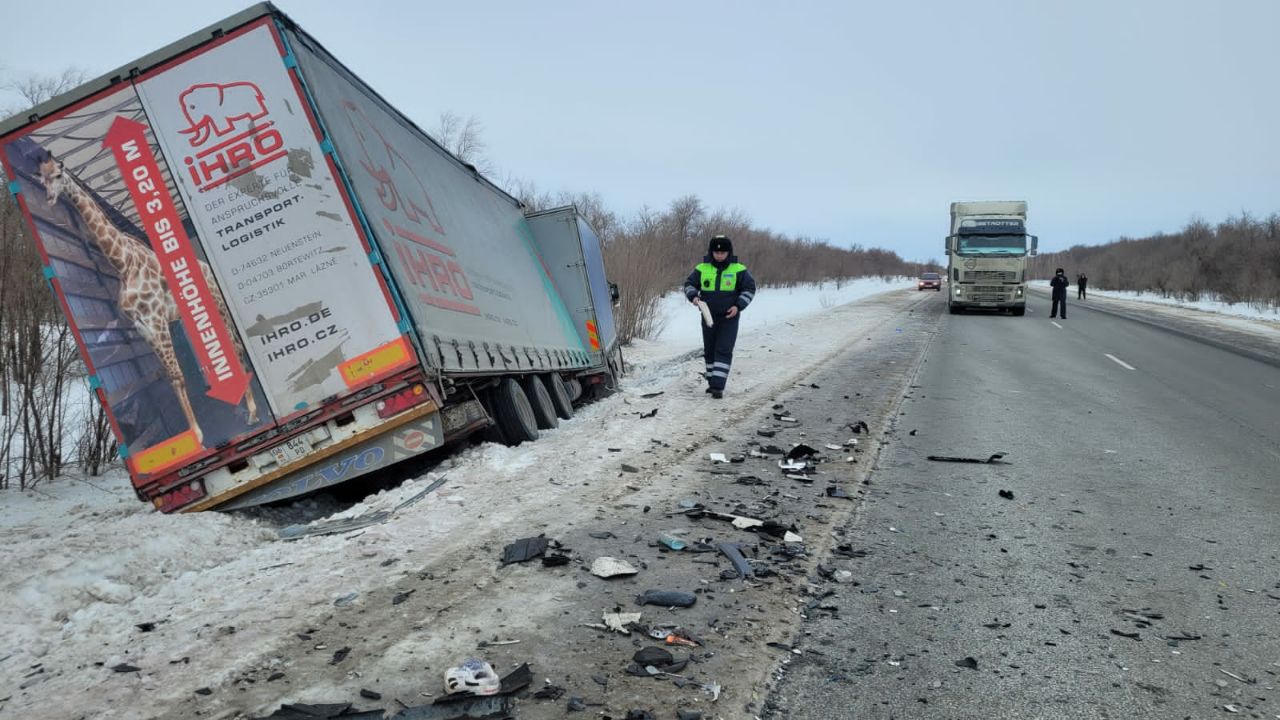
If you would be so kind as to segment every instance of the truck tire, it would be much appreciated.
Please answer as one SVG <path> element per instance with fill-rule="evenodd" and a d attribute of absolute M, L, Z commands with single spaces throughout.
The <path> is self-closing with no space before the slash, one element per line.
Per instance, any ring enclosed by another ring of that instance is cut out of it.
<path fill-rule="evenodd" d="M 544 382 L 550 395 L 556 414 L 560 419 L 567 420 L 572 418 L 574 412 L 569 393 L 562 379 L 558 373 L 549 373 L 542 376 Z"/>
<path fill-rule="evenodd" d="M 1012 315 L 1017 316 L 1023 316 L 1025 313 L 1025 307 L 1015 307 L 1011 309 Z"/>
<path fill-rule="evenodd" d="M 530 375 L 522 378 L 522 385 L 531 405 L 537 426 L 541 430 L 553 429 L 558 427 L 558 420 L 555 408 L 546 386 L 537 376 Z"/>
<path fill-rule="evenodd" d="M 953 304 L 949 304 L 948 309 L 950 314 L 955 315 L 962 313 L 962 308 L 960 306 Z"/>
<path fill-rule="evenodd" d="M 495 420 L 507 444 L 515 446 L 527 441 L 537 440 L 539 436 L 537 423 L 533 409 L 527 396 L 518 383 L 513 378 L 505 378 L 491 391 L 490 399 Z"/>
<path fill-rule="evenodd" d="M 566 388 L 568 391 L 571 402 L 577 402 L 582 396 L 583 389 L 580 381 L 576 378 L 571 378 L 566 384 Z"/>

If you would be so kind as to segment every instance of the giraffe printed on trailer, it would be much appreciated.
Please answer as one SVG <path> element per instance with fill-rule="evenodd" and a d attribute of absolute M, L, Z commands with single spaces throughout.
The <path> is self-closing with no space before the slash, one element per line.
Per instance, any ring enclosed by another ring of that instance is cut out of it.
<path fill-rule="evenodd" d="M 167 378 L 171 384 L 190 427 L 199 441 L 203 442 L 203 433 L 193 411 L 188 388 L 174 350 L 170 324 L 179 319 L 177 302 L 168 287 L 155 252 L 144 242 L 117 228 L 81 182 L 56 159 L 50 156 L 40 162 L 39 169 L 48 204 L 52 207 L 64 195 L 69 199 L 88 228 L 93 240 L 115 269 L 119 279 L 119 306 L 122 314 L 130 320 L 157 356 Z M 200 260 L 199 266 L 216 302 L 219 315 L 229 330 L 238 353 L 247 360 L 247 356 L 232 322 L 223 297 L 207 264 Z M 254 394 L 251 389 L 243 395 L 249 424 L 257 423 L 258 415 Z"/>

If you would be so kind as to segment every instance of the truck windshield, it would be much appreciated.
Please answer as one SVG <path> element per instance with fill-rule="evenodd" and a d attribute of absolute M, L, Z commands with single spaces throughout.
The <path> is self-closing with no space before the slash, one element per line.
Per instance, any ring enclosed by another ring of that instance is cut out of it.
<path fill-rule="evenodd" d="M 962 255 L 1026 255 L 1026 235 L 960 235 L 958 239 L 958 253 Z"/>

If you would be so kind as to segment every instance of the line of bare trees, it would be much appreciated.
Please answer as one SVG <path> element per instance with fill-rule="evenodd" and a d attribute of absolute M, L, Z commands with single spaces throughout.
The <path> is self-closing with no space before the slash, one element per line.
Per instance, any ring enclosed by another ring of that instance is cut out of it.
<path fill-rule="evenodd" d="M 1198 219 L 1189 223 L 1179 232 L 1136 239 L 1123 238 L 1104 245 L 1071 247 L 1066 251 L 1041 255 L 1031 262 L 1035 277 L 1050 277 L 1056 267 L 1063 267 L 1071 279 L 1082 273 L 1088 276 L 1091 286 L 1111 290 L 1151 292 L 1188 301 L 1215 299 L 1231 304 L 1241 303 L 1260 308 L 1280 308 L 1280 213 L 1261 220 L 1243 212 L 1214 226 Z"/>
<path fill-rule="evenodd" d="M 792 287 L 799 284 L 867 277 L 914 276 L 927 268 L 924 264 L 907 262 L 891 251 L 857 246 L 839 247 L 824 239 L 791 236 L 756 227 L 742 210 L 709 210 L 695 194 L 674 199 L 665 210 L 643 209 L 627 220 L 608 209 L 597 193 L 540 193 L 528 182 L 507 180 L 507 187 L 532 210 L 575 204 L 600 236 L 610 279 L 620 285 L 621 301 L 614 314 L 621 342 L 654 337 L 662 328 L 658 306 L 665 295 L 678 289 L 695 264 L 701 261 L 713 234 L 729 235 L 737 253 L 761 286 Z"/>
<path fill-rule="evenodd" d="M 15 482 L 23 489 L 61 474 L 67 462 L 77 462 L 90 474 L 99 474 L 117 450 L 103 409 L 91 399 L 84 366 L 80 359 L 72 331 L 47 284 L 40 259 L 17 205 L 6 192 L 0 204 L 0 489 Z M 77 86 L 85 80 L 85 72 L 71 68 L 58 77 L 31 76 L 2 84 L 4 89 L 21 98 L 21 103 L 0 113 L 4 117 Z M 0 187 L 8 182 L 0 171 Z"/>

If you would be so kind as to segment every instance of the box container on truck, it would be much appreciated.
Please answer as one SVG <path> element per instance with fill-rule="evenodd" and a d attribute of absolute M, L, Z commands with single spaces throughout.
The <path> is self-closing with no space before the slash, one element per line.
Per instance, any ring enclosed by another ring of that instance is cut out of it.
<path fill-rule="evenodd" d="M 523 205 L 441 147 L 271 4 L 259 4 L 0 124 L 0 162 L 43 261 L 43 271 L 76 335 L 93 392 L 105 407 L 137 494 L 163 511 L 240 507 L 283 499 L 354 478 L 491 426 L 509 443 L 527 441 L 573 412 L 573 399 L 616 379 L 618 349 L 599 239 L 573 207 L 526 217 Z"/>

